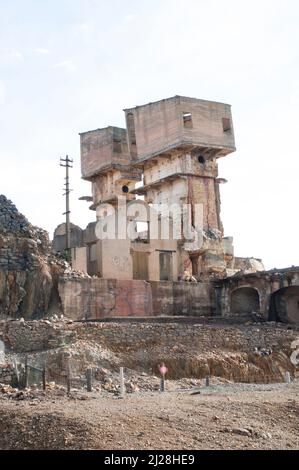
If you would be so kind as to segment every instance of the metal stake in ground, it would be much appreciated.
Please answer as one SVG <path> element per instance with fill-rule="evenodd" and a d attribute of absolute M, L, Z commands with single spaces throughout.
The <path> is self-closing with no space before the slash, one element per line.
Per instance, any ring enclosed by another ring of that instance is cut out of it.
<path fill-rule="evenodd" d="M 87 388 L 87 392 L 92 392 L 92 369 L 90 368 L 89 369 L 88 368 L 86 372 Z"/>
<path fill-rule="evenodd" d="M 20 376 L 18 368 L 18 365 L 16 360 L 14 357 L 13 361 L 15 373 L 17 381 L 17 385 L 19 389 L 20 387 Z"/>
<path fill-rule="evenodd" d="M 161 385 L 160 390 L 161 392 L 165 392 L 165 375 L 167 374 L 168 370 L 168 369 L 164 363 L 163 363 L 159 366 L 159 370 L 161 375 Z"/>
<path fill-rule="evenodd" d="M 27 389 L 28 387 L 29 371 L 28 361 L 28 357 L 26 354 L 25 359 L 25 371 L 24 384 L 24 388 Z"/>
<path fill-rule="evenodd" d="M 67 366 L 67 378 L 66 376 L 67 382 L 67 393 L 69 394 L 71 391 L 71 372 L 70 361 L 68 357 Z"/>
<path fill-rule="evenodd" d="M 124 369 L 122 366 L 120 369 L 120 383 L 119 396 L 122 398 L 124 398 L 125 394 L 125 390 L 124 373 Z"/>
<path fill-rule="evenodd" d="M 285 375 L 285 383 L 290 384 L 291 382 L 291 377 L 290 372 L 286 372 Z"/>
<path fill-rule="evenodd" d="M 46 360 L 43 365 L 42 377 L 43 385 L 43 390 L 46 391 L 47 375 L 46 364 Z"/>

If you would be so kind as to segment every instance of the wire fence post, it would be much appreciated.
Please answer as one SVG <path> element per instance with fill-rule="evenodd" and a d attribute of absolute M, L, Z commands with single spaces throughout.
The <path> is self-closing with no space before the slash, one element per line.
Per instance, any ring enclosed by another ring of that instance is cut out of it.
<path fill-rule="evenodd" d="M 92 370 L 90 367 L 88 370 L 87 368 L 86 375 L 87 391 L 88 392 L 92 392 Z"/>
<path fill-rule="evenodd" d="M 291 382 L 291 377 L 290 372 L 286 372 L 285 375 L 285 383 L 290 384 Z"/>
<path fill-rule="evenodd" d="M 43 367 L 42 374 L 43 390 L 44 391 L 46 391 L 46 384 L 47 380 L 46 371 L 46 362 L 44 362 Z"/>
<path fill-rule="evenodd" d="M 14 370 L 15 368 L 15 374 L 17 382 L 17 387 L 20 388 L 20 376 L 17 362 L 15 358 L 13 360 Z"/>
<path fill-rule="evenodd" d="M 69 394 L 71 391 L 71 374 L 70 361 L 68 357 L 67 364 L 67 374 L 66 378 L 67 384 L 67 393 Z"/>
<path fill-rule="evenodd" d="M 206 387 L 209 387 L 210 385 L 210 376 L 207 376 L 206 379 Z"/>
<path fill-rule="evenodd" d="M 122 398 L 124 398 L 125 394 L 125 390 L 124 373 L 124 369 L 122 366 L 120 369 L 120 383 L 119 396 Z"/>
<path fill-rule="evenodd" d="M 165 392 L 165 375 L 162 375 L 161 380 L 160 386 L 160 390 L 161 392 Z"/>
<path fill-rule="evenodd" d="M 25 359 L 25 369 L 24 384 L 24 388 L 26 389 L 28 388 L 29 374 L 28 357 L 26 354 Z"/>

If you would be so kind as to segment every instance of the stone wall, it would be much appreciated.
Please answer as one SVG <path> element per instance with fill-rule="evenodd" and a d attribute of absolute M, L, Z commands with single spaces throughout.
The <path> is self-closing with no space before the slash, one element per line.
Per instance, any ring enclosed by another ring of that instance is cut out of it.
<path fill-rule="evenodd" d="M 42 320 L 38 321 L 20 321 L 0 322 L 0 340 L 4 342 L 5 348 L 5 354 L 11 351 L 23 353 L 31 351 L 41 351 L 61 347 L 70 343 L 76 336 L 75 332 L 69 331 L 65 328 L 58 327 L 55 322 L 51 322 L 47 320 Z"/>
<path fill-rule="evenodd" d="M 36 362 L 35 356 L 46 358 L 49 366 L 63 370 L 62 358 L 67 354 L 71 357 L 74 370 L 79 369 L 83 371 L 89 366 L 96 367 L 106 367 L 116 371 L 121 366 L 134 370 L 144 371 L 157 375 L 157 365 L 163 361 L 167 364 L 169 371 L 168 378 L 193 377 L 203 378 L 209 375 L 233 379 L 237 381 L 252 379 L 282 379 L 286 370 L 293 375 L 297 372 L 290 360 L 293 351 L 292 344 L 298 337 L 298 328 L 294 327 L 290 330 L 287 326 L 277 326 L 273 324 L 255 325 L 222 325 L 184 324 L 168 322 L 164 324 L 137 322 L 131 321 L 127 323 L 109 323 L 97 322 L 79 323 L 66 321 L 46 322 L 15 322 L 0 323 L 0 333 L 10 353 L 29 353 L 31 362 Z"/>

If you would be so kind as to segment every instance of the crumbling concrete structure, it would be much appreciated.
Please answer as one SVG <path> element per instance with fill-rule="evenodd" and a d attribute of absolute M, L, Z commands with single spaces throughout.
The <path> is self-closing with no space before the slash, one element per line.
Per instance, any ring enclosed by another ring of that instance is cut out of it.
<path fill-rule="evenodd" d="M 218 304 L 216 304 L 216 311 L 219 316 L 232 314 L 235 315 L 246 314 L 254 312 L 259 313 L 262 319 L 267 320 L 294 323 L 299 322 L 299 267 L 292 267 L 285 269 L 277 269 L 255 273 L 247 273 L 241 272 L 231 277 L 215 282 L 215 288 L 218 296 Z"/>
<path fill-rule="evenodd" d="M 118 217 L 121 210 L 126 209 L 125 223 L 115 228 L 116 239 L 97 240 L 95 235 L 92 243 L 86 244 L 86 251 L 79 247 L 73 251 L 74 267 L 79 268 L 86 266 L 89 273 L 108 279 L 142 280 L 151 281 L 207 280 L 214 275 L 224 276 L 238 271 L 238 261 L 234 257 L 232 237 L 224 237 L 220 215 L 220 196 L 219 185 L 225 181 L 218 177 L 218 159 L 228 155 L 235 150 L 234 132 L 230 105 L 176 96 L 157 102 L 125 110 L 127 129 L 112 127 L 81 133 L 81 157 L 82 177 L 92 183 L 92 210 L 97 211 L 97 220 L 103 224 L 112 216 L 107 204 L 115 210 Z M 135 223 L 136 237 L 130 240 L 127 233 L 120 238 L 120 233 L 131 223 Z M 174 218 L 179 214 L 188 225 L 188 234 L 184 230 L 178 237 L 175 230 L 182 228 Z M 168 222 L 169 234 L 163 233 Z M 143 225 L 144 231 L 138 230 L 138 223 Z M 120 198 L 123 203 L 120 210 Z M 158 221 L 155 227 L 153 220 Z"/>
<path fill-rule="evenodd" d="M 91 209 L 96 211 L 96 221 L 83 232 L 83 243 L 72 249 L 74 267 L 97 276 L 97 279 L 71 280 L 63 279 L 59 287 L 64 311 L 73 318 L 95 318 L 129 316 L 184 315 L 226 316 L 232 314 L 260 314 L 264 320 L 299 321 L 299 294 L 297 290 L 297 267 L 293 270 L 295 274 L 276 287 L 278 274 L 265 272 L 261 259 L 234 257 L 233 237 L 225 237 L 220 215 L 220 184 L 227 182 L 218 176 L 218 159 L 226 156 L 235 151 L 234 130 L 230 105 L 178 96 L 172 98 L 125 110 L 126 129 L 110 127 L 80 134 L 82 177 L 92 183 L 92 196 L 83 198 L 92 201 Z"/>

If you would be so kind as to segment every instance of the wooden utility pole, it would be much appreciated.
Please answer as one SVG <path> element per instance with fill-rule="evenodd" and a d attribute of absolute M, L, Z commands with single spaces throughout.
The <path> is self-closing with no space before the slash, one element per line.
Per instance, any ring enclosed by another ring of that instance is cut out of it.
<path fill-rule="evenodd" d="M 60 159 L 60 166 L 66 168 L 65 187 L 65 193 L 64 195 L 66 199 L 66 212 L 62 214 L 66 216 L 66 249 L 65 249 L 67 261 L 71 264 L 71 239 L 70 216 L 70 193 L 71 191 L 70 186 L 69 169 L 72 168 L 73 160 L 68 158 L 68 154 L 65 159 L 61 158 Z"/>

